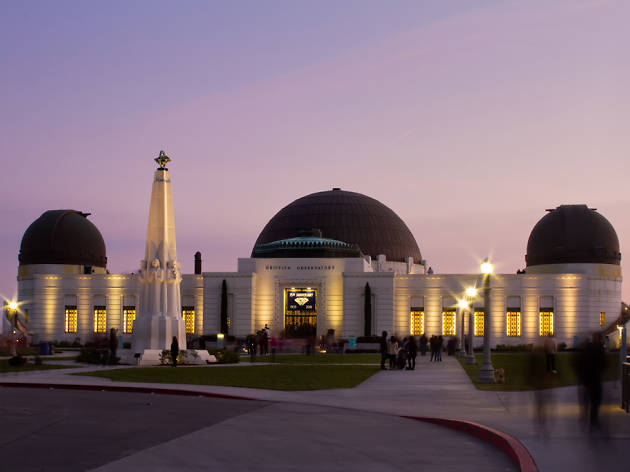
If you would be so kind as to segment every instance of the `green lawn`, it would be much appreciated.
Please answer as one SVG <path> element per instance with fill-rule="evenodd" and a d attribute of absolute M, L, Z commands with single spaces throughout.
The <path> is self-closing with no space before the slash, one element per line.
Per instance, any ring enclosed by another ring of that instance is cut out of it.
<path fill-rule="evenodd" d="M 483 354 L 476 354 L 477 365 L 467 365 L 464 358 L 457 358 L 472 381 L 479 390 L 504 391 L 522 391 L 576 385 L 577 381 L 573 366 L 573 359 L 574 353 L 557 353 L 556 360 L 556 366 L 557 374 L 545 374 L 545 368 L 541 367 L 542 377 L 537 375 L 535 379 L 530 379 L 529 353 L 492 353 L 492 364 L 495 369 L 503 368 L 505 372 L 505 383 L 488 384 L 477 382 L 478 373 L 483 358 Z M 604 376 L 604 380 L 616 380 L 619 376 L 618 353 L 609 353 L 607 359 L 607 366 Z M 544 356 L 540 356 L 536 362 L 545 363 Z"/>
<path fill-rule="evenodd" d="M 291 364 L 371 364 L 380 365 L 380 354 L 363 353 L 357 354 L 316 354 L 311 356 L 295 354 L 276 354 L 274 363 Z M 273 362 L 270 355 L 264 356 L 256 356 L 255 362 Z M 241 362 L 246 363 L 250 362 L 250 357 L 241 357 Z"/>
<path fill-rule="evenodd" d="M 350 388 L 354 387 L 379 371 L 379 366 L 323 365 L 264 365 L 262 366 L 224 366 L 186 367 L 173 368 L 168 366 L 139 368 L 121 369 L 75 374 L 103 377 L 116 381 L 127 382 L 144 382 L 243 387 L 280 390 L 310 390 L 344 388 Z"/>
<path fill-rule="evenodd" d="M 60 369 L 69 368 L 75 367 L 71 365 L 62 365 L 48 364 L 36 365 L 31 362 L 29 362 L 18 367 L 10 366 L 7 359 L 3 360 L 0 360 L 0 373 L 17 372 L 41 370 Z"/>

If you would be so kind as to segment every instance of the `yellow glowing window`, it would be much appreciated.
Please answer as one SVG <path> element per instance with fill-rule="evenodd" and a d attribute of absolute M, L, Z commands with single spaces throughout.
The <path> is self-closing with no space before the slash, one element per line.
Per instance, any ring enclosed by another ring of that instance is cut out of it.
<path fill-rule="evenodd" d="M 411 335 L 415 336 L 419 336 L 424 334 L 424 311 L 421 309 L 412 309 L 411 314 Z"/>
<path fill-rule="evenodd" d="M 521 315 L 520 311 L 507 311 L 507 336 L 514 337 L 521 335 Z"/>
<path fill-rule="evenodd" d="M 133 325 L 136 315 L 136 311 L 135 306 L 123 306 L 123 333 L 128 334 L 133 333 Z"/>
<path fill-rule="evenodd" d="M 475 311 L 474 318 L 474 336 L 484 336 L 484 323 L 485 321 L 484 316 L 484 312 L 482 311 Z"/>
<path fill-rule="evenodd" d="M 94 333 L 106 333 L 106 316 L 107 314 L 105 306 L 94 306 Z"/>
<path fill-rule="evenodd" d="M 65 333 L 77 333 L 77 307 L 74 305 L 65 305 L 65 316 L 64 329 Z"/>
<path fill-rule="evenodd" d="M 600 327 L 604 327 L 605 325 L 605 312 L 600 312 Z"/>
<path fill-rule="evenodd" d="M 194 306 L 186 306 L 182 308 L 182 317 L 184 318 L 185 324 L 186 334 L 194 334 L 195 330 L 195 313 Z"/>
<path fill-rule="evenodd" d="M 442 316 L 442 336 L 456 336 L 456 320 L 455 311 L 452 311 L 443 311 Z"/>
<path fill-rule="evenodd" d="M 552 310 L 546 310 L 540 312 L 539 328 L 539 332 L 540 336 L 546 336 L 553 335 L 554 331 L 554 314 Z"/>

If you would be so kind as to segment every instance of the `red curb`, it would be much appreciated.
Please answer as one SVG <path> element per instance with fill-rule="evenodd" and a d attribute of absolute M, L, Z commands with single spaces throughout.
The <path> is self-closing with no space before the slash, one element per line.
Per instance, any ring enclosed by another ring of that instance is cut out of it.
<path fill-rule="evenodd" d="M 449 428 L 471 435 L 489 443 L 498 448 L 508 455 L 513 462 L 518 466 L 521 472 L 539 472 L 537 465 L 527 449 L 515 438 L 508 434 L 481 424 L 468 421 L 430 417 L 402 416 L 402 417 L 440 425 Z"/>
<path fill-rule="evenodd" d="M 213 398 L 218 398 L 259 401 L 268 401 L 259 399 L 235 395 L 207 392 L 199 392 L 184 390 L 164 388 L 125 386 L 109 386 L 68 384 L 34 383 L 0 382 L 0 387 L 33 388 L 49 389 L 72 390 L 99 391 L 125 392 L 128 393 L 147 393 L 190 396 L 199 396 Z"/>

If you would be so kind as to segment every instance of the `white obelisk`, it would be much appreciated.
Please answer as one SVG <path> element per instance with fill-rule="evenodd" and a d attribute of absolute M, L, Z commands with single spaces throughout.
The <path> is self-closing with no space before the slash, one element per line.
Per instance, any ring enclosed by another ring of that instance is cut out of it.
<path fill-rule="evenodd" d="M 141 263 L 139 275 L 140 289 L 139 314 L 134 322 L 132 351 L 139 356 L 139 365 L 159 364 L 162 350 L 170 350 L 173 337 L 177 337 L 180 350 L 186 350 L 186 336 L 185 325 L 181 315 L 180 285 L 182 278 L 179 264 L 177 260 L 171 181 L 170 174 L 165 165 L 171 160 L 162 150 L 155 160 L 159 165 L 154 175 L 151 198 L 145 256 Z"/>

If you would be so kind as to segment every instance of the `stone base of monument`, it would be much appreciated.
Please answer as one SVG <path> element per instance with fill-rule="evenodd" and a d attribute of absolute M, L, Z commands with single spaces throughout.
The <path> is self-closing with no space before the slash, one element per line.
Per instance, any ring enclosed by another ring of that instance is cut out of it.
<path fill-rule="evenodd" d="M 132 354 L 131 352 L 123 354 L 119 363 L 123 364 L 143 366 L 155 366 L 164 365 L 162 361 L 162 350 L 154 349 L 147 349 L 140 353 Z M 190 350 L 180 351 L 186 353 L 185 357 L 180 355 L 180 361 L 179 365 L 204 365 L 216 363 L 217 361 L 214 355 L 209 354 L 207 350 Z"/>
<path fill-rule="evenodd" d="M 211 355 L 205 350 L 187 350 L 185 351 L 180 351 L 181 353 L 186 352 L 186 356 L 180 355 L 180 365 L 204 365 L 217 362 L 215 355 Z M 162 351 L 153 349 L 147 349 L 138 357 L 137 365 L 144 366 L 149 366 L 162 365 L 162 361 L 161 357 Z"/>

